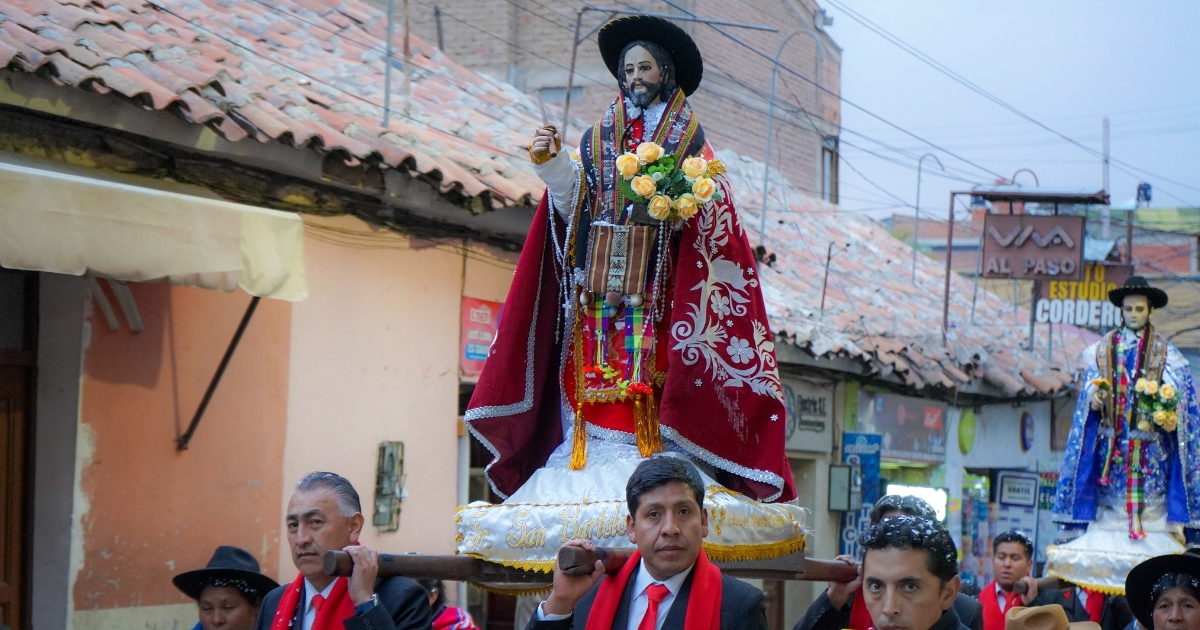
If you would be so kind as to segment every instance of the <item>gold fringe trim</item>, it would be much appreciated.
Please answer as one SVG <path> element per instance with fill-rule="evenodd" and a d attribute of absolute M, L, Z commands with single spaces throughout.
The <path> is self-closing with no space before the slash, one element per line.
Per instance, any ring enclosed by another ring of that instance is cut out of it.
<path fill-rule="evenodd" d="M 780 542 L 760 544 L 724 545 L 706 543 L 702 544 L 710 560 L 717 562 L 744 562 L 770 559 L 784 556 L 804 550 L 807 537 L 803 533 L 795 537 Z"/>
<path fill-rule="evenodd" d="M 1070 579 L 1053 570 L 1048 570 L 1047 574 L 1051 576 L 1081 587 L 1108 595 L 1116 595 L 1125 596 L 1126 594 L 1123 588 L 1094 584 Z"/>
<path fill-rule="evenodd" d="M 721 174 L 726 173 L 726 169 L 722 162 L 718 159 L 714 159 L 710 161 L 709 160 L 706 175 L 711 178 Z"/>
<path fill-rule="evenodd" d="M 634 395 L 634 415 L 637 446 L 641 457 L 646 458 L 663 450 L 659 421 L 657 403 L 653 394 L 643 394 L 639 393 Z"/>
<path fill-rule="evenodd" d="M 582 405 L 579 405 L 576 411 L 572 451 L 569 466 L 569 470 L 581 470 L 586 466 L 587 460 L 587 444 L 586 423 L 583 416 Z"/>
<path fill-rule="evenodd" d="M 555 565 L 555 559 L 543 560 L 516 560 L 512 561 L 489 558 L 481 554 L 468 552 L 464 555 L 488 562 L 519 570 L 543 573 L 552 573 Z"/>
<path fill-rule="evenodd" d="M 548 595 L 552 589 L 552 585 L 548 585 L 544 587 L 522 589 L 518 588 L 509 588 L 483 583 L 471 583 L 484 591 L 517 597 L 540 597 Z"/>

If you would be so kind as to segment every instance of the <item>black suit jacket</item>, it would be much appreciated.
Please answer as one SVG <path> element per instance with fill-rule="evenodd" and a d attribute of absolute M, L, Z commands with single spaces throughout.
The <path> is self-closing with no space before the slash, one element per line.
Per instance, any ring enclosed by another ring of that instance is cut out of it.
<path fill-rule="evenodd" d="M 809 608 L 805 615 L 794 625 L 793 630 L 839 630 L 849 627 L 852 606 L 857 593 L 853 594 L 841 609 L 834 608 L 827 595 L 827 591 L 823 591 Z M 952 606 L 960 625 L 966 626 L 970 630 L 982 630 L 983 624 L 982 605 L 977 600 L 959 593 Z"/>
<path fill-rule="evenodd" d="M 374 589 L 380 603 L 361 615 L 352 616 L 343 622 L 345 630 L 426 630 L 432 627 L 431 612 L 426 591 L 413 580 L 400 576 L 377 581 Z M 274 618 L 284 591 L 288 585 L 284 584 L 269 592 L 263 599 L 255 624 L 255 630 L 270 630 Z M 303 604 L 306 598 L 303 593 L 293 615 L 292 629 L 298 630 L 302 629 Z"/>
<path fill-rule="evenodd" d="M 721 611 L 720 630 L 767 630 L 764 595 L 761 590 L 731 577 L 722 575 Z M 600 585 L 599 583 L 577 603 L 572 616 L 559 621 L 539 621 L 536 611 L 525 630 L 583 630 Z M 682 630 L 694 575 L 694 571 L 683 583 L 663 622 L 662 630 Z M 629 609 L 635 580 L 631 578 L 628 582 L 617 609 L 613 624 L 613 630 L 626 630 L 629 620 Z"/>
<path fill-rule="evenodd" d="M 1100 623 L 1102 630 L 1124 630 L 1134 619 L 1132 612 L 1125 597 L 1108 595 L 1105 600 Z M 1084 603 L 1079 599 L 1078 586 L 1063 591 L 1064 596 L 1069 592 L 1071 597 L 1066 597 L 1067 603 L 1064 608 L 1071 622 L 1090 621 Z"/>

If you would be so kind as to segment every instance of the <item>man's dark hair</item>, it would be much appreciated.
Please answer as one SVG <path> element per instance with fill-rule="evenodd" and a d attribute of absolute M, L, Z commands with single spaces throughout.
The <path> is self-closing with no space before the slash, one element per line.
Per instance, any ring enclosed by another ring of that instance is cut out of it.
<path fill-rule="evenodd" d="M 949 533 L 938 523 L 922 517 L 902 515 L 888 518 L 872 525 L 860 536 L 859 543 L 865 551 L 893 548 L 904 550 L 913 549 L 927 551 L 927 564 L 928 570 L 944 584 L 958 573 L 957 549 Z"/>
<path fill-rule="evenodd" d="M 309 473 L 296 484 L 295 492 L 307 492 L 319 489 L 325 489 L 333 492 L 336 498 L 340 516 L 349 517 L 361 512 L 361 503 L 358 494 L 349 481 L 336 473 L 318 471 Z"/>
<path fill-rule="evenodd" d="M 645 40 L 637 40 L 629 43 L 624 47 L 619 58 L 621 69 L 618 73 L 618 80 L 624 94 L 628 92 L 624 71 L 624 63 L 626 55 L 633 47 L 641 46 L 647 50 L 655 60 L 661 70 L 662 78 L 660 96 L 665 103 L 673 93 L 677 86 L 675 79 L 675 68 L 670 53 L 657 43 Z"/>
<path fill-rule="evenodd" d="M 431 610 L 435 612 L 445 606 L 445 587 L 444 583 L 441 579 L 433 578 L 424 578 L 415 580 L 424 588 L 427 593 L 432 593 L 436 588 L 437 594 L 431 606 Z"/>
<path fill-rule="evenodd" d="M 885 513 L 898 511 L 905 515 L 922 517 L 932 521 L 938 521 L 935 510 L 925 501 L 917 497 L 909 495 L 888 495 L 879 499 L 875 504 L 870 515 L 870 523 L 874 524 L 879 522 Z"/>
<path fill-rule="evenodd" d="M 993 556 L 1001 543 L 1017 543 L 1022 545 L 1024 549 L 1026 559 L 1033 559 L 1034 547 L 1032 540 L 1024 533 L 1018 530 L 1015 529 L 1004 532 L 996 536 L 993 541 Z"/>
<path fill-rule="evenodd" d="M 642 461 L 631 475 L 626 485 L 626 500 L 630 515 L 635 518 L 642 495 L 648 492 L 672 482 L 682 483 L 691 490 L 698 505 L 703 509 L 704 487 L 698 471 L 692 463 L 682 458 L 666 455 L 659 455 Z"/>

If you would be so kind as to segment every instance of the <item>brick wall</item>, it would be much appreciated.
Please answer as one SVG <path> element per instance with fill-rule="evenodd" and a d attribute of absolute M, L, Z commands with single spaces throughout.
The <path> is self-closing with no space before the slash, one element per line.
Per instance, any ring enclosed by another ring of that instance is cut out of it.
<path fill-rule="evenodd" d="M 552 121 L 561 120 L 560 102 L 567 80 L 578 0 L 440 0 L 444 52 L 460 63 L 531 93 L 545 88 L 547 108 Z M 695 38 L 705 60 L 704 83 L 689 100 L 715 149 L 730 148 L 761 161 L 766 150 L 767 98 L 771 83 L 771 61 L 705 25 L 680 22 Z M 837 138 L 840 122 L 840 105 L 836 97 L 816 89 L 813 83 L 781 69 L 778 76 L 771 162 L 795 185 L 818 197 L 821 190 L 821 136 Z M 813 13 L 818 9 L 814 0 L 677 0 L 677 4 L 705 18 L 775 26 L 779 33 L 728 27 L 721 28 L 771 58 L 788 34 L 801 27 L 813 30 Z M 616 83 L 601 61 L 593 35 L 579 46 L 571 115 L 589 123 L 597 118 L 616 95 Z M 819 58 L 816 38 L 803 31 L 789 40 L 780 62 L 809 80 L 816 80 Z M 435 45 L 438 39 L 433 0 L 408 0 L 413 34 Z M 834 94 L 840 93 L 840 50 L 830 37 L 820 33 L 825 53 L 820 69 L 820 84 Z M 594 4 L 663 13 L 679 13 L 661 0 L 613 0 Z M 606 15 L 588 12 L 583 17 L 583 33 L 605 20 Z M 404 0 L 395 0 L 396 21 L 401 26 Z M 383 9 L 387 0 L 368 0 Z M 567 138 L 571 146 L 579 139 Z"/>

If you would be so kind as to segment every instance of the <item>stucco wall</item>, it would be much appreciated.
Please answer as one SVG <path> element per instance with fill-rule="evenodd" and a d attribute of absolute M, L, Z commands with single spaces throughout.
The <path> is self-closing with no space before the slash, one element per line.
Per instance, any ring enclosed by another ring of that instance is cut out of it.
<path fill-rule="evenodd" d="M 377 230 L 353 217 L 319 218 L 306 216 L 306 266 L 311 298 L 293 307 L 288 424 L 283 470 L 282 507 L 275 517 L 281 524 L 293 483 L 312 470 L 329 470 L 348 477 L 360 494 L 368 522 L 362 543 L 387 552 L 453 553 L 458 465 L 457 430 L 459 316 L 462 293 L 482 299 L 502 300 L 511 281 L 513 258 L 491 250 L 463 249 L 461 241 L 435 243 Z M 399 531 L 380 534 L 370 525 L 378 443 L 387 440 L 404 442 L 407 498 L 402 505 Z M 288 579 L 297 573 L 282 539 L 278 573 Z"/>
<path fill-rule="evenodd" d="M 114 627 L 187 627 L 195 622 L 195 607 L 169 581 L 176 573 L 204 566 L 217 545 L 230 544 L 249 549 L 270 573 L 278 564 L 280 488 L 286 408 L 290 304 L 269 300 L 262 301 L 187 451 L 177 452 L 174 439 L 185 429 L 250 299 L 244 292 L 228 294 L 156 283 L 130 285 L 145 325 L 145 332 L 111 331 L 98 311 L 87 319 L 76 466 L 72 560 L 72 626 L 77 630 Z"/>

